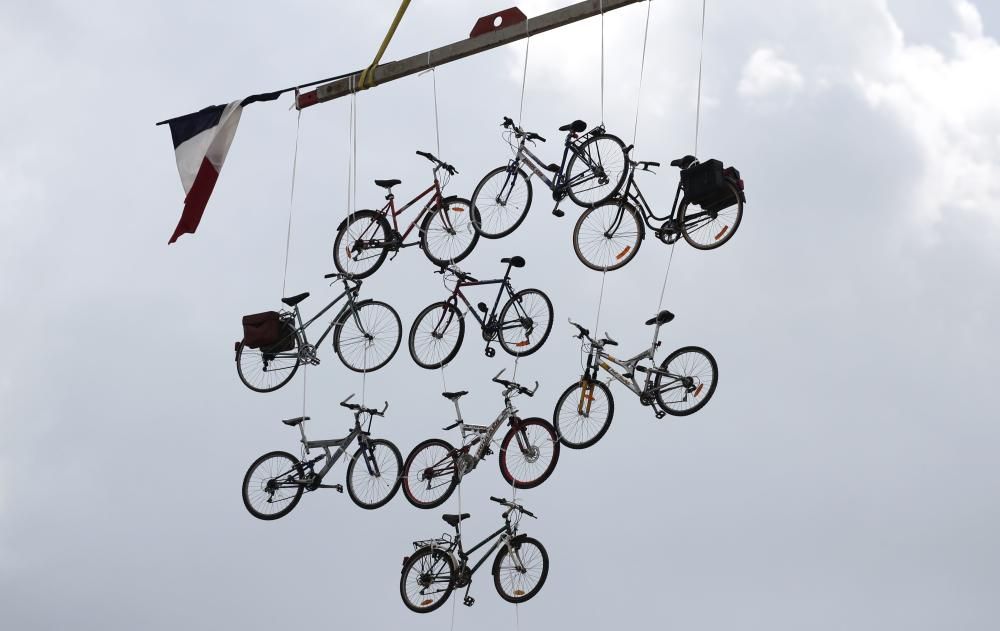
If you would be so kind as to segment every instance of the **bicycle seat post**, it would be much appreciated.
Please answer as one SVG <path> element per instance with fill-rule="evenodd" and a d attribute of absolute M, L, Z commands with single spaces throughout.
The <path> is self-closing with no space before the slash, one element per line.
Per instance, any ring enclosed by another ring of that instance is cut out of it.
<path fill-rule="evenodd" d="M 307 453 L 309 453 L 308 441 L 304 431 L 304 425 L 305 421 L 303 421 L 297 425 L 300 432 L 302 445 L 303 445 Z"/>
<path fill-rule="evenodd" d="M 453 402 L 456 409 L 457 419 L 456 419 L 460 427 L 464 429 L 464 421 L 461 414 L 459 402 L 459 398 L 454 398 Z"/>

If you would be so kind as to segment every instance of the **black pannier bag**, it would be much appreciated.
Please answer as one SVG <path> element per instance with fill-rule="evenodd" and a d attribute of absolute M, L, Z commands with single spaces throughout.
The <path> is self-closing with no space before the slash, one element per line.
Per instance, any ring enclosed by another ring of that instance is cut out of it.
<path fill-rule="evenodd" d="M 276 342 L 272 344 L 264 346 L 261 349 L 265 355 L 272 355 L 287 352 L 293 350 L 296 344 L 296 340 L 295 329 L 290 320 L 281 320 L 279 336 Z"/>
<path fill-rule="evenodd" d="M 682 171 L 681 177 L 685 192 L 685 197 L 689 203 L 698 205 L 707 211 L 716 212 L 734 205 L 739 201 L 746 202 L 743 190 L 743 183 L 738 170 L 734 167 L 723 168 L 722 161 L 711 159 Z M 737 190 L 735 195 L 730 185 Z"/>
<path fill-rule="evenodd" d="M 242 318 L 242 324 L 244 333 L 243 340 L 244 346 L 251 348 L 260 348 L 278 343 L 282 333 L 282 322 L 279 312 L 269 311 L 262 313 L 247 315 Z"/>

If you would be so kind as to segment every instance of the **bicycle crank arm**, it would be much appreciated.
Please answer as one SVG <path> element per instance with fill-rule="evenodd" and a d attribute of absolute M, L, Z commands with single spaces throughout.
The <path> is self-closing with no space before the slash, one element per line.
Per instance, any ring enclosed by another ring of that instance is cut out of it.
<path fill-rule="evenodd" d="M 330 488 L 335 490 L 339 493 L 343 493 L 343 487 L 341 484 L 337 484 L 329 485 L 321 484 L 316 487 L 319 488 Z"/>

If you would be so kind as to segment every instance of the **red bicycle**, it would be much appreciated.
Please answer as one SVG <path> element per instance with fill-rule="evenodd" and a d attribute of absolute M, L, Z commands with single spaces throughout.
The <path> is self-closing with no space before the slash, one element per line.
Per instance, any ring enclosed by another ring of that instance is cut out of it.
<path fill-rule="evenodd" d="M 463 260 L 472 252 L 480 237 L 474 226 L 479 222 L 469 200 L 455 196 L 444 198 L 442 192 L 451 176 L 457 174 L 455 167 L 444 162 L 427 152 L 415 152 L 434 164 L 432 185 L 400 208 L 396 208 L 392 187 L 401 183 L 399 179 L 375 180 L 375 184 L 387 190 L 386 205 L 380 210 L 360 210 L 346 217 L 338 227 L 333 252 L 334 263 L 339 272 L 357 279 L 368 277 L 382 265 L 390 251 L 396 254 L 400 249 L 419 244 L 427 257 L 439 267 Z M 402 234 L 397 217 L 429 194 L 430 199 Z M 419 241 L 403 243 L 419 222 Z M 441 170 L 445 173 L 443 184 L 439 176 Z M 392 219 L 391 227 L 388 218 Z"/>

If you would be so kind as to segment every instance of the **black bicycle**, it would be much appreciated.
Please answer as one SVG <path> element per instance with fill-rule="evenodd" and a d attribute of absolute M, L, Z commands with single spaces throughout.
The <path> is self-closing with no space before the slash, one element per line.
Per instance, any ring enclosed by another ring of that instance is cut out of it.
<path fill-rule="evenodd" d="M 235 356 L 238 375 L 245 386 L 257 392 L 272 392 L 289 382 L 304 361 L 317 366 L 321 362 L 315 351 L 330 333 L 334 332 L 332 344 L 339 358 L 346 367 L 357 372 L 370 372 L 385 366 L 395 354 L 401 341 L 402 329 L 398 312 L 386 303 L 369 299 L 358 301 L 358 295 L 363 282 L 335 273 L 325 275 L 327 279 L 335 278 L 343 283 L 345 290 L 308 321 L 304 321 L 297 305 L 310 296 L 309 292 L 281 299 L 292 311 L 280 312 L 280 331 L 271 344 L 260 346 L 247 342 L 246 319 L 244 319 L 244 340 L 235 343 Z M 305 330 L 344 297 L 346 302 L 314 345 L 309 343 Z"/>
<path fill-rule="evenodd" d="M 470 517 L 469 513 L 442 515 L 443 520 L 455 529 L 454 537 L 446 532 L 439 538 L 412 542 L 415 550 L 412 555 L 404 557 L 400 583 L 400 594 L 406 607 L 417 613 L 427 613 L 439 608 L 456 588 L 466 587 L 463 603 L 471 607 L 475 601 L 469 594 L 473 574 L 482 566 L 494 551 L 498 551 L 493 563 L 492 572 L 495 587 L 501 598 L 512 603 L 522 603 L 534 597 L 544 585 L 549 567 L 548 553 L 539 541 L 524 534 L 517 534 L 521 516 L 537 517 L 516 502 L 491 496 L 491 500 L 505 507 L 503 514 L 504 526 L 465 552 L 462 542 L 460 522 Z M 470 556 L 492 541 L 493 543 L 480 559 L 470 567 Z"/>
<path fill-rule="evenodd" d="M 310 417 L 297 417 L 281 421 L 287 426 L 299 428 L 304 453 L 302 460 L 284 451 L 273 451 L 262 456 L 253 463 L 244 477 L 242 494 L 245 507 L 253 516 L 263 520 L 273 520 L 283 517 L 293 510 L 305 492 L 328 487 L 343 493 L 343 486 L 339 484 L 323 485 L 323 479 L 352 443 L 357 442 L 358 448 L 348 465 L 346 476 L 348 493 L 355 504 L 364 509 L 377 509 L 390 501 L 399 489 L 402 458 L 398 448 L 388 440 L 370 438 L 372 418 L 384 416 L 388 403 L 380 410 L 349 403 L 353 394 L 339 404 L 354 412 L 354 426 L 346 437 L 338 439 L 310 441 L 305 434 L 303 425 Z M 305 459 L 311 449 L 322 449 L 323 453 L 315 458 Z M 367 416 L 367 426 L 362 428 L 361 416 Z M 322 469 L 316 471 L 315 464 L 324 461 Z M 330 448 L 336 448 L 336 453 L 331 453 Z"/>
<path fill-rule="evenodd" d="M 465 330 L 464 314 L 458 305 L 459 298 L 479 324 L 486 344 L 485 355 L 492 358 L 496 353 L 491 343 L 498 341 L 503 350 L 513 356 L 526 356 L 535 352 L 544 344 L 552 328 L 553 310 L 550 299 L 538 289 L 526 289 L 515 292 L 509 279 L 511 268 L 522 268 L 526 263 L 520 255 L 500 260 L 508 266 L 502 279 L 478 280 L 453 265 L 434 272 L 445 275 L 445 284 L 453 280 L 455 284 L 448 299 L 428 306 L 419 313 L 409 332 L 409 351 L 415 362 L 423 368 L 434 369 L 445 365 L 455 357 L 463 343 Z M 463 287 L 486 285 L 500 284 L 492 309 L 481 301 L 475 310 L 462 291 Z M 500 301 L 505 294 L 509 297 L 497 313 Z"/>
<path fill-rule="evenodd" d="M 701 164 L 694 156 L 688 155 L 669 163 L 682 171 L 669 216 L 659 217 L 653 212 L 634 179 L 636 170 L 652 172 L 651 168 L 661 166 L 658 162 L 628 160 L 629 168 L 623 195 L 588 209 L 577 220 L 573 235 L 574 250 L 580 261 L 589 268 L 600 271 L 609 271 L 621 268 L 634 258 L 645 237 L 645 226 L 652 230 L 656 238 L 667 244 L 672 244 L 682 237 L 693 247 L 700 250 L 709 250 L 720 247 L 731 239 L 740 225 L 745 201 L 743 180 L 734 168 L 723 169 L 720 162 L 712 159 Z"/>
<path fill-rule="evenodd" d="M 478 184 L 472 196 L 473 226 L 481 236 L 493 239 L 504 237 L 514 231 L 523 221 L 531 205 L 533 193 L 530 178 L 521 167 L 525 166 L 551 190 L 556 206 L 552 213 L 561 217 L 565 213 L 558 209 L 559 202 L 567 196 L 578 205 L 588 207 L 603 203 L 619 191 L 625 179 L 627 167 L 625 144 L 617 137 L 606 133 L 601 124 L 581 136 L 588 125 L 579 119 L 558 129 L 567 132 L 561 164 L 546 164 L 526 147 L 526 143 L 546 140 L 538 134 L 522 130 L 509 117 L 505 117 L 502 126 L 506 129 L 505 140 L 515 151 L 515 157 L 507 164 L 492 170 Z"/>

